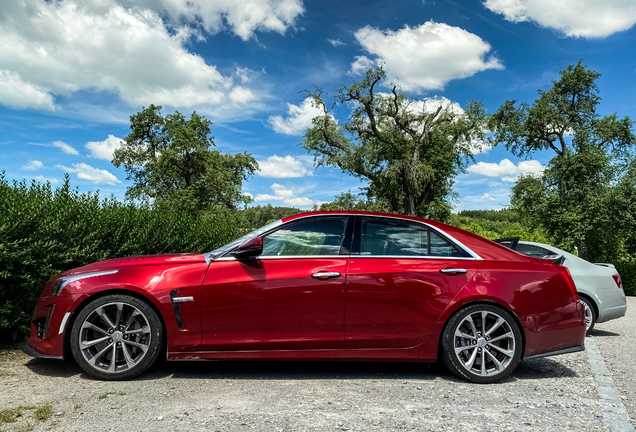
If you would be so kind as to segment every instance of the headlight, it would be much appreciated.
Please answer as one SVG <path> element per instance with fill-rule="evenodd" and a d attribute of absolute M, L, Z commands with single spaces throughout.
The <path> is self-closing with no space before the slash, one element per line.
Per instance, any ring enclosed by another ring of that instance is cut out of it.
<path fill-rule="evenodd" d="M 72 282 L 83 279 L 88 278 L 105 275 L 113 274 L 118 272 L 120 270 L 111 270 L 105 271 L 86 273 L 72 276 L 63 277 L 59 279 L 53 284 L 50 295 L 55 296 L 59 295 L 66 285 Z"/>

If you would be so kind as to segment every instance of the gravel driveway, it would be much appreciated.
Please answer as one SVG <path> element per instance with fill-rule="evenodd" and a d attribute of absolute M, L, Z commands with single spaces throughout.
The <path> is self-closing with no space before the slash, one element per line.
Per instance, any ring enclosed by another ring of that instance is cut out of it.
<path fill-rule="evenodd" d="M 16 350 L 0 351 L 0 410 L 14 413 L 13 423 L 0 422 L 0 430 L 111 431 L 173 430 L 238 431 L 404 431 L 633 431 L 636 417 L 636 375 L 632 367 L 636 354 L 636 297 L 628 298 L 627 317 L 597 326 L 586 351 L 557 357 L 522 361 L 514 373 L 501 383 L 486 385 L 470 384 L 460 380 L 440 366 L 408 363 L 244 362 L 161 362 L 135 380 L 127 382 L 101 382 L 90 379 L 72 362 L 35 360 Z M 52 415 L 43 421 L 36 418 L 36 407 L 52 405 Z M 20 416 L 15 415 L 18 406 L 26 406 Z"/>

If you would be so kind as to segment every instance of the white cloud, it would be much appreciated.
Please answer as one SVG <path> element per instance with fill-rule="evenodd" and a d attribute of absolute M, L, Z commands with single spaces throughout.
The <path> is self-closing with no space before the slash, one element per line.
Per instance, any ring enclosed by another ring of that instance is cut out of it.
<path fill-rule="evenodd" d="M 307 128 L 312 127 L 312 118 L 325 114 L 321 110 L 313 105 L 311 98 L 306 98 L 300 106 L 294 105 L 288 103 L 288 117 L 284 119 L 282 116 L 270 116 L 268 120 L 270 125 L 276 132 L 288 135 L 301 135 L 305 132 Z"/>
<path fill-rule="evenodd" d="M 6 70 L 0 70 L 0 104 L 16 109 L 34 108 L 54 111 L 54 104 L 53 97 L 45 90 L 34 85 L 24 82 L 17 73 Z"/>
<path fill-rule="evenodd" d="M 72 172 L 77 173 L 78 178 L 91 181 L 97 184 L 104 183 L 115 185 L 122 182 L 107 170 L 95 168 L 84 163 L 73 164 L 73 168 L 66 167 L 62 165 L 55 165 L 59 168 L 67 172 Z"/>
<path fill-rule="evenodd" d="M 382 30 L 366 26 L 355 33 L 356 38 L 367 52 L 378 57 L 375 61 L 383 61 L 392 77 L 401 85 L 404 90 L 443 89 L 447 82 L 453 79 L 466 78 L 480 71 L 491 69 L 502 69 L 504 65 L 494 56 L 486 58 L 491 49 L 490 45 L 478 36 L 458 27 L 429 21 L 420 26 L 412 28 L 408 26 L 396 32 L 389 30 Z M 363 56 L 358 58 L 352 65 L 352 72 L 361 71 L 369 64 L 369 59 Z"/>
<path fill-rule="evenodd" d="M 258 161 L 259 166 L 259 170 L 258 174 L 264 177 L 277 178 L 293 178 L 313 175 L 313 171 L 307 168 L 304 162 L 289 155 L 284 157 L 274 155 L 262 160 Z"/>
<path fill-rule="evenodd" d="M 332 45 L 332 46 L 336 47 L 344 45 L 346 45 L 345 43 L 337 39 L 336 40 L 332 39 L 327 39 Z"/>
<path fill-rule="evenodd" d="M 470 144 L 470 148 L 471 152 L 473 155 L 482 153 L 486 154 L 493 148 L 492 145 L 490 145 L 481 140 L 473 140 Z"/>
<path fill-rule="evenodd" d="M 22 167 L 23 170 L 36 170 L 43 167 L 43 163 L 41 161 L 37 160 L 32 160 L 27 164 Z"/>
<path fill-rule="evenodd" d="M 317 204 L 319 205 L 323 202 L 316 200 L 312 200 L 305 197 L 296 197 L 294 191 L 289 189 L 282 185 L 275 183 L 270 188 L 274 191 L 274 195 L 266 194 L 258 194 L 253 200 L 257 202 L 266 201 L 282 201 L 285 205 L 299 207 L 305 207 Z"/>
<path fill-rule="evenodd" d="M 554 28 L 568 37 L 602 38 L 630 28 L 636 23 L 636 3 L 632 0 L 561 0 L 556 2 L 552 0 L 487 0 L 483 2 L 485 7 L 496 13 L 503 14 L 506 20 L 516 22 L 530 21 L 544 27 Z"/>
<path fill-rule="evenodd" d="M 234 76 L 223 76 L 216 68 L 186 47 L 192 38 L 203 38 L 206 33 L 214 33 L 226 28 L 247 41 L 257 31 L 275 31 L 283 33 L 303 10 L 300 0 L 142 0 L 136 3 L 125 0 L 24 0 L 0 2 L 0 103 L 15 108 L 55 109 L 54 96 L 69 96 L 80 90 L 114 92 L 125 102 L 133 106 L 159 104 L 175 107 L 222 107 L 250 100 L 250 90 L 234 86 Z M 243 83 L 247 82 L 245 71 L 235 76 Z"/>
<path fill-rule="evenodd" d="M 351 69 L 347 74 L 352 76 L 361 75 L 365 73 L 370 68 L 374 67 L 376 63 L 374 61 L 363 55 L 364 56 L 356 56 L 354 61 L 351 65 Z"/>
<path fill-rule="evenodd" d="M 480 199 L 485 200 L 487 200 L 494 201 L 494 198 L 489 195 L 488 193 L 484 193 L 484 194 L 480 196 Z"/>
<path fill-rule="evenodd" d="M 44 183 L 48 182 L 52 184 L 54 184 L 59 183 L 58 179 L 54 178 L 44 178 L 46 177 L 39 175 L 41 176 L 37 176 L 33 177 L 33 179 L 39 182 Z"/>
<path fill-rule="evenodd" d="M 242 195 L 245 196 L 250 197 L 248 198 L 254 199 L 254 197 L 251 193 L 247 192 L 243 192 Z"/>
<path fill-rule="evenodd" d="M 290 27 L 294 26 L 296 18 L 303 13 L 304 9 L 301 0 L 160 0 L 146 0 L 144 3 L 152 7 L 158 4 L 162 6 L 157 9 L 170 15 L 175 22 L 185 19 L 194 24 L 200 23 L 208 33 L 216 33 L 227 27 L 234 33 L 244 40 L 249 40 L 256 31 L 275 31 L 282 34 Z"/>
<path fill-rule="evenodd" d="M 115 149 L 119 148 L 121 144 L 122 139 L 109 134 L 107 138 L 103 141 L 99 142 L 89 142 L 84 146 L 91 151 L 91 157 L 105 160 L 112 161 Z"/>
<path fill-rule="evenodd" d="M 502 181 L 508 182 L 512 182 L 516 181 L 519 175 L 538 174 L 542 173 L 545 168 L 540 162 L 535 160 L 523 161 L 516 165 L 508 159 L 504 159 L 498 163 L 479 162 L 467 168 L 467 172 L 475 174 L 482 175 L 489 177 L 500 177 Z"/>
<path fill-rule="evenodd" d="M 55 141 L 53 144 L 54 147 L 59 148 L 66 154 L 79 155 L 79 152 L 71 146 L 61 141 Z"/>
<path fill-rule="evenodd" d="M 253 100 L 258 99 L 258 96 L 254 94 L 251 90 L 240 86 L 236 86 L 229 94 L 229 98 L 236 104 L 245 104 Z"/>

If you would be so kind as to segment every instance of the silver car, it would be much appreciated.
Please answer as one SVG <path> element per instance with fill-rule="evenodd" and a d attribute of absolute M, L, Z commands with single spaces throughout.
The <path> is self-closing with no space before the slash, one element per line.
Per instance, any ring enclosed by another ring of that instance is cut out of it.
<path fill-rule="evenodd" d="M 624 316 L 627 308 L 625 295 L 620 277 L 614 265 L 601 263 L 594 264 L 553 246 L 532 242 L 520 241 L 516 238 L 494 240 L 496 242 L 526 255 L 538 258 L 547 258 L 554 259 L 562 256 L 561 263 L 569 269 L 578 291 L 580 300 L 585 308 L 586 321 L 588 334 L 593 329 L 595 324 L 604 322 Z"/>

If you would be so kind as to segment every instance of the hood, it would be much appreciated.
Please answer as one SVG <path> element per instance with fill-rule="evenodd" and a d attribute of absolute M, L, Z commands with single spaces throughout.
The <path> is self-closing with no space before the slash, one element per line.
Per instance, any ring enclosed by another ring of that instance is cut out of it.
<path fill-rule="evenodd" d="M 72 269 L 65 273 L 65 275 L 71 275 L 90 272 L 119 269 L 126 267 L 131 267 L 161 265 L 179 265 L 197 263 L 204 263 L 206 262 L 203 254 L 163 254 L 161 255 L 151 255 L 111 259 L 96 262 L 85 266 Z"/>

